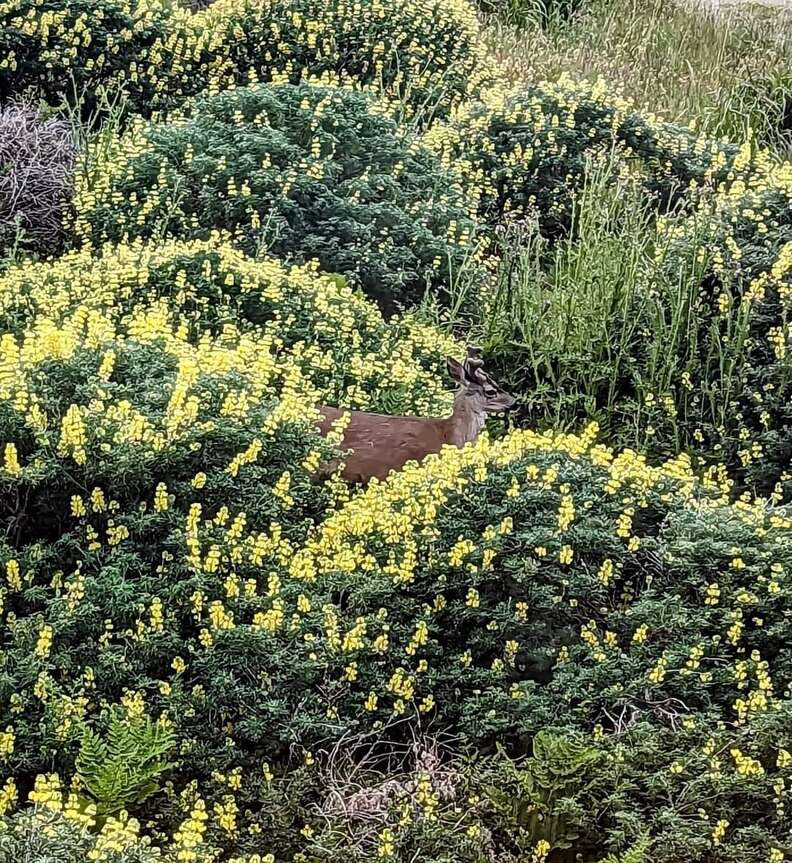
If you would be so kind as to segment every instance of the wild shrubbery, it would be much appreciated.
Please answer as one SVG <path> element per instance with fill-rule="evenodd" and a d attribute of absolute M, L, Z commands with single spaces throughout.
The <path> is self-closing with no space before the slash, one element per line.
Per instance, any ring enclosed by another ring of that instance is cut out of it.
<path fill-rule="evenodd" d="M 486 828 L 506 832 L 501 847 L 526 850 L 544 842 L 589 853 L 605 851 L 598 832 L 643 805 L 646 819 L 627 823 L 613 850 L 656 840 L 658 860 L 670 837 L 668 824 L 652 826 L 657 797 L 636 799 L 631 788 L 632 745 L 657 760 L 662 783 L 700 783 L 695 802 L 705 813 L 685 830 L 689 847 L 711 848 L 713 824 L 728 820 L 734 839 L 718 838 L 726 859 L 763 859 L 767 842 L 783 842 L 783 816 L 760 803 L 783 776 L 790 742 L 773 722 L 792 671 L 784 620 L 792 553 L 789 517 L 751 503 L 727 506 L 728 485 L 695 482 L 684 460 L 654 469 L 630 452 L 615 457 L 588 438 L 541 437 L 525 431 L 432 458 L 353 499 L 311 530 L 328 498 L 311 492 L 298 465 L 312 441 L 286 425 L 250 457 L 218 453 L 210 429 L 184 439 L 183 469 L 172 444 L 160 456 L 166 484 L 132 471 L 120 440 L 106 454 L 126 481 L 112 493 L 89 441 L 81 466 L 68 413 L 69 438 L 57 459 L 93 493 L 47 503 L 59 522 L 34 521 L 5 552 L 7 605 L 17 619 L 7 653 L 9 767 L 19 781 L 54 762 L 63 776 L 71 773 L 85 722 L 102 732 L 116 703 L 130 722 L 158 716 L 174 733 L 172 789 L 156 801 L 162 814 L 154 832 L 173 830 L 199 796 L 211 810 L 203 841 L 243 853 L 261 852 L 261 836 L 273 836 L 267 848 L 306 847 L 327 822 L 309 815 L 323 784 L 324 750 L 373 732 L 397 745 L 412 723 L 431 723 L 485 749 L 497 740 L 514 752 L 548 726 L 567 737 L 595 730 L 594 741 L 558 799 L 541 789 L 503 762 L 486 778 L 464 779 L 492 802 L 464 816 L 472 841 Z M 420 790 L 405 822 L 398 793 L 384 810 L 378 840 L 409 848 L 441 805 L 440 776 L 417 773 Z M 275 836 L 269 772 L 286 782 L 297 757 L 312 767 L 292 818 Z M 5 473 L 32 516 L 44 490 L 34 484 L 35 452 L 6 461 Z M 593 759 L 625 759 L 617 789 L 588 784 L 584 767 Z M 528 806 L 536 794 L 549 816 L 559 806 L 566 816 L 542 825 L 498 797 L 497 788 Z M 683 748 L 666 753 L 659 740 L 681 725 L 702 754 Z M 196 432 L 213 420 L 203 408 L 192 425 Z M 146 445 L 137 447 L 138 461 L 147 466 Z M 124 380 L 115 370 L 105 388 Z M 186 456 L 200 442 L 195 465 Z M 289 483 L 276 475 L 288 463 Z M 745 802 L 752 787 L 757 807 Z"/>
<path fill-rule="evenodd" d="M 743 193 L 741 180 L 703 197 L 695 208 L 659 219 L 647 204 L 641 180 L 620 170 L 618 159 L 592 165 L 580 191 L 573 197 L 571 233 L 552 244 L 541 236 L 541 227 L 531 218 L 505 225 L 497 241 L 504 252 L 484 341 L 501 360 L 501 372 L 514 390 L 525 392 L 524 415 L 531 424 L 565 425 L 596 417 L 610 438 L 662 457 L 685 451 L 707 463 L 725 463 L 739 481 L 767 493 L 789 494 L 790 307 L 789 276 L 790 229 L 783 171 L 758 171 Z"/>
<path fill-rule="evenodd" d="M 384 6 L 375 2 L 296 0 L 220 0 L 194 12 L 172 0 L 102 0 L 96 3 L 85 0 L 5 0 L 0 6 L 0 102 L 25 91 L 54 105 L 65 101 L 89 111 L 97 107 L 99 92 L 123 88 L 130 110 L 145 115 L 174 108 L 190 96 L 236 84 L 285 78 L 295 83 L 305 76 L 329 75 L 384 88 L 401 99 L 411 112 L 426 120 L 460 102 L 483 78 L 482 54 L 477 44 L 478 26 L 473 8 L 464 0 L 428 3 L 403 0 Z"/>
<path fill-rule="evenodd" d="M 376 2 L 304 0 L 217 0 L 185 21 L 162 47 L 162 60 L 177 72 L 159 95 L 164 102 L 201 92 L 208 86 L 214 89 L 250 83 L 251 78 L 266 81 L 284 77 L 294 83 L 307 76 L 332 75 L 379 87 L 399 98 L 422 122 L 443 114 L 475 92 L 490 75 L 478 42 L 479 30 L 474 8 L 467 0 L 419 2 L 415 0 L 399 0 L 386 6 Z"/>
<path fill-rule="evenodd" d="M 276 560 L 285 568 L 305 533 L 344 488 L 314 484 L 315 467 L 334 451 L 312 428 L 312 405 L 322 400 L 401 404 L 406 411 L 432 402 L 434 382 L 422 389 L 415 365 L 444 357 L 445 339 L 407 321 L 387 326 L 372 306 L 332 280 L 267 261 L 253 262 L 228 247 L 194 243 L 109 250 L 97 265 L 83 252 L 50 264 L 9 270 L 2 287 L 5 332 L 0 343 L 0 408 L 3 602 L 14 643 L 3 655 L 4 759 L 17 781 L 56 762 L 65 774 L 77 767 L 87 792 L 97 798 L 87 774 L 102 777 L 101 744 L 84 747 L 86 722 L 102 741 L 106 723 L 121 709 L 128 722 L 143 720 L 165 695 L 170 706 L 159 720 L 178 730 L 173 757 L 202 761 L 209 772 L 241 761 L 228 734 L 230 721 L 258 755 L 272 758 L 296 738 L 283 701 L 267 699 L 273 680 L 253 670 L 253 655 L 273 658 L 272 674 L 297 675 L 289 691 L 302 694 L 321 666 L 294 664 L 286 643 L 278 646 L 271 636 L 284 622 Z M 233 577 L 226 570 L 222 542 L 234 538 Z M 142 799 L 134 787 L 116 789 L 122 803 Z M 122 747 L 131 777 L 145 766 Z M 262 705 L 258 715 L 246 714 L 250 696 Z M 233 613 L 225 611 L 220 595 L 240 605 Z M 348 387 L 347 370 L 367 369 Z M 214 644 L 229 648 L 218 667 Z M 101 798 L 104 811 L 113 812 L 113 800 Z M 242 641 L 233 620 L 246 622 Z"/>
<path fill-rule="evenodd" d="M 572 425 L 596 417 L 611 439 L 665 457 L 687 450 L 711 462 L 723 461 L 745 483 L 767 494 L 789 483 L 790 365 L 789 244 L 792 240 L 792 186 L 787 165 L 777 165 L 766 152 L 709 139 L 646 117 L 606 92 L 601 85 L 583 86 L 563 81 L 497 94 L 458 113 L 450 122 L 433 125 L 423 139 L 447 166 L 456 165 L 481 221 L 488 223 L 499 271 L 483 326 L 487 347 L 500 358 L 500 372 L 514 390 L 525 392 L 524 414 L 531 423 Z"/>
<path fill-rule="evenodd" d="M 70 803 L 61 801 L 54 779 L 39 779 L 32 797 L 40 811 L 4 824 L 0 848 L 38 842 L 34 819 L 53 819 L 48 806 L 64 806 L 64 818 L 51 824 L 64 846 L 91 847 L 110 831 L 130 854 L 147 854 L 141 831 L 175 857 L 188 847 L 237 854 L 367 859 L 381 847 L 440 860 L 449 842 L 458 860 L 484 860 L 492 842 L 513 859 L 546 846 L 597 857 L 645 843 L 651 859 L 673 861 L 673 842 L 751 861 L 783 839 L 783 816 L 770 801 L 786 769 L 782 695 L 792 676 L 784 626 L 792 552 L 789 516 L 749 503 L 728 506 L 729 483 L 715 472 L 701 485 L 683 458 L 656 469 L 630 451 L 617 456 L 584 438 L 516 433 L 432 458 L 352 498 L 342 484 L 315 485 L 310 474 L 333 447 L 312 429 L 310 405 L 323 398 L 378 405 L 399 398 L 399 410 L 443 401 L 428 379 L 404 379 L 401 371 L 424 364 L 434 378 L 448 342 L 407 320 L 386 324 L 370 303 L 316 272 L 248 259 L 228 245 L 195 241 L 107 248 L 96 261 L 84 250 L 50 263 L 11 268 L 0 285 L 3 326 L 0 425 L 2 439 L 3 601 L 8 636 L 1 679 L 4 768 L 15 781 L 3 791 L 3 809 L 30 790 L 35 776 L 56 769 Z M 359 791 L 380 807 L 372 828 L 341 816 L 336 800 L 357 807 L 329 755 L 335 745 L 361 746 L 371 733 L 398 750 L 415 726 L 452 732 L 481 749 L 483 761 L 466 770 L 428 757 L 384 791 L 386 761 L 374 760 Z M 664 801 L 669 782 L 692 797 L 705 814 L 689 823 Z M 485 756 L 496 742 L 532 756 L 523 764 Z M 635 796 L 639 756 L 641 777 L 653 763 L 658 789 Z M 98 817 L 96 839 L 72 822 Z M 605 788 L 598 765 L 620 765 Z M 360 369 L 356 393 L 339 369 Z M 140 826 L 114 813 L 130 807 Z M 561 785 L 552 770 L 571 770 Z"/>
<path fill-rule="evenodd" d="M 573 195 L 586 176 L 590 155 L 614 150 L 625 164 L 633 163 L 644 176 L 647 194 L 656 194 L 663 206 L 687 193 L 689 185 L 716 185 L 726 178 L 739 148 L 732 144 L 706 138 L 641 114 L 629 103 L 610 92 L 604 82 L 574 82 L 563 77 L 556 82 L 539 82 L 518 88 L 496 88 L 482 101 L 469 101 L 450 121 L 435 124 L 425 135 L 426 144 L 461 173 L 481 219 L 492 226 L 536 214 L 544 234 L 553 238 L 569 230 Z"/>
<path fill-rule="evenodd" d="M 781 863 L 789 847 L 792 511 L 781 505 L 790 426 L 790 176 L 765 155 L 662 123 L 594 85 L 546 84 L 485 94 L 474 15 L 466 3 L 219 0 L 194 13 L 168 0 L 0 2 L 0 99 L 26 88 L 50 102 L 75 101 L 86 111 L 120 85 L 132 113 L 171 115 L 106 124 L 81 160 L 71 225 L 78 247 L 49 262 L 6 263 L 0 279 L 0 861 L 31 857 L 73 863 L 329 863 L 388 859 L 432 863 L 680 863 Z M 358 286 L 389 311 L 428 298 L 481 313 L 481 329 L 532 423 L 565 427 L 593 415 L 624 451 L 597 444 L 594 426 L 579 434 L 517 430 L 446 451 L 361 490 L 317 478 L 318 465 L 337 457 L 341 430 L 319 437 L 314 406 L 324 403 L 398 414 L 439 415 L 449 409 L 443 366 L 462 346 L 415 315 L 384 315 Z M 485 282 L 488 262 L 495 277 L 470 303 L 466 266 Z M 696 465 L 688 451 L 741 468 L 736 484 L 721 464 Z M 740 493 L 750 483 L 773 492 L 769 501 Z M 481 231 L 491 257 L 483 261 L 475 244 Z M 639 451 L 672 458 L 654 466 Z"/>
<path fill-rule="evenodd" d="M 185 119 L 137 127 L 121 138 L 78 182 L 76 193 L 76 236 L 97 245 L 107 240 L 151 236 L 207 237 L 216 229 L 230 232 L 236 244 L 251 254 L 259 250 L 300 262 L 315 258 L 325 270 L 354 278 L 387 309 L 418 302 L 427 290 L 438 295 L 458 275 L 468 255 L 473 228 L 454 175 L 442 169 L 433 154 L 404 136 L 379 102 L 369 94 L 324 86 L 282 84 L 241 88 L 197 101 Z"/>
<path fill-rule="evenodd" d="M 4 0 L 0 5 L 0 103 L 24 94 L 35 100 L 41 99 L 52 105 L 80 103 L 89 113 L 96 105 L 99 88 L 123 85 L 132 104 L 145 105 L 154 94 L 147 76 L 150 70 L 148 57 L 152 47 L 168 33 L 173 0 L 155 0 L 143 3 L 138 0 Z"/>
<path fill-rule="evenodd" d="M 288 268 L 273 260 L 253 260 L 221 240 L 107 246 L 99 256 L 88 251 L 72 252 L 51 263 L 27 264 L 11 268 L 0 279 L 0 328 L 19 335 L 43 319 L 58 332 L 69 322 L 100 314 L 109 326 L 125 328 L 142 307 L 160 310 L 165 322 L 171 322 L 179 337 L 196 343 L 205 333 L 219 339 L 226 333 L 255 337 L 262 350 L 269 350 L 282 375 L 287 362 L 320 388 L 324 398 L 337 405 L 405 413 L 443 411 L 450 402 L 443 383 L 445 357 L 458 349 L 451 339 L 410 317 L 394 318 L 386 324 L 377 308 L 337 279 L 317 274 L 314 267 Z"/>

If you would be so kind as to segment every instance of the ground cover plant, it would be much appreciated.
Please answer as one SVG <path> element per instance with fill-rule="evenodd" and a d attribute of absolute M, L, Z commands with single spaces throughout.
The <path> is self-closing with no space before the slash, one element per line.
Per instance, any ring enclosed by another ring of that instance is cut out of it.
<path fill-rule="evenodd" d="M 57 180 L 15 208 L 0 253 L 0 863 L 327 863 L 380 860 L 438 863 L 781 863 L 792 856 L 789 803 L 792 781 L 791 510 L 792 176 L 776 117 L 753 140 L 726 99 L 719 122 L 704 85 L 686 101 L 663 81 L 654 106 L 641 82 L 666 35 L 690 19 L 710 35 L 717 25 L 691 12 L 647 19 L 645 65 L 620 82 L 527 74 L 541 63 L 574 73 L 583 38 L 631 51 L 633 30 L 616 38 L 618 15 L 595 4 L 498 4 L 530 45 L 554 45 L 542 60 L 488 49 L 472 4 L 455 2 L 106 0 L 0 0 L 0 120 L 23 95 L 40 101 L 24 113 L 36 147 L 3 149 L 0 186 L 29 172 Z M 319 468 L 342 457 L 343 419 L 323 438 L 315 425 L 321 403 L 394 415 L 446 416 L 454 399 L 444 369 L 480 340 L 489 370 L 520 399 L 511 423 L 490 422 L 479 437 L 360 488 Z"/>

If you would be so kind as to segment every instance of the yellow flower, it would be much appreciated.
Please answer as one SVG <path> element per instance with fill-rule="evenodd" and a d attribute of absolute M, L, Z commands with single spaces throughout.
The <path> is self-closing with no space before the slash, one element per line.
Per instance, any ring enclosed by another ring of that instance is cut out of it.
<path fill-rule="evenodd" d="M 14 751 L 15 735 L 13 727 L 11 725 L 7 726 L 5 731 L 0 733 L 0 759 L 6 760 Z"/>
<path fill-rule="evenodd" d="M 169 499 L 166 484 L 160 481 L 157 486 L 155 491 L 154 508 L 156 512 L 162 512 L 167 510 L 169 505 Z"/>
<path fill-rule="evenodd" d="M 725 835 L 727 829 L 729 825 L 728 821 L 723 819 L 719 819 L 716 824 L 712 834 L 712 840 L 714 845 L 720 844 Z"/>
<path fill-rule="evenodd" d="M 50 625 L 46 624 L 41 627 L 34 652 L 34 655 L 39 658 L 45 658 L 49 656 L 52 647 L 54 630 Z"/>
<path fill-rule="evenodd" d="M 385 859 L 393 857 L 395 852 L 395 836 L 392 830 L 386 827 L 379 835 L 378 850 L 378 857 Z"/>
<path fill-rule="evenodd" d="M 6 443 L 4 451 L 4 470 L 13 476 L 19 475 L 21 472 L 21 466 L 19 462 L 16 445 L 12 443 Z"/>

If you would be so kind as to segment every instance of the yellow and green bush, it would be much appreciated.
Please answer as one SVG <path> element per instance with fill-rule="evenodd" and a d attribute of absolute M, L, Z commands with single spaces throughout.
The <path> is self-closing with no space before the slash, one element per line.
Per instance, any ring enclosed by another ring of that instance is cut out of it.
<path fill-rule="evenodd" d="M 0 5 L 0 103 L 25 94 L 57 106 L 61 101 L 82 105 L 88 113 L 96 107 L 98 90 L 103 87 L 123 86 L 133 104 L 144 105 L 152 97 L 151 83 L 147 80 L 149 65 L 147 58 L 154 45 L 168 35 L 175 0 L 39 0 L 4 0 Z"/>
<path fill-rule="evenodd" d="M 188 97 L 236 84 L 285 78 L 295 84 L 305 76 L 326 74 L 384 88 L 425 120 L 456 105 L 484 81 L 484 63 L 475 11 L 466 0 L 419 2 L 415 0 L 397 0 L 393 3 L 303 0 L 219 0 L 195 13 L 174 0 L 5 0 L 0 6 L 0 102 L 27 91 L 55 105 L 63 100 L 89 110 L 97 107 L 99 90 L 123 89 L 134 113 L 170 110 Z"/>
<path fill-rule="evenodd" d="M 792 177 L 789 166 L 747 142 L 742 146 L 711 139 L 640 114 L 600 83 L 586 85 L 563 80 L 490 94 L 489 100 L 469 104 L 448 121 L 434 125 L 423 138 L 446 167 L 454 166 L 482 221 L 488 224 L 500 262 L 483 327 L 501 374 L 515 390 L 526 392 L 526 421 L 552 427 L 575 425 L 596 417 L 612 441 L 638 447 L 660 458 L 687 451 L 711 462 L 723 462 L 747 485 L 769 495 L 780 482 L 783 494 L 789 495 L 790 367 L 788 261 L 792 230 Z"/>
<path fill-rule="evenodd" d="M 106 241 L 163 235 L 206 238 L 216 229 L 230 232 L 235 243 L 251 255 L 262 249 L 280 258 L 303 262 L 314 258 L 327 271 L 355 279 L 388 310 L 418 302 L 426 292 L 443 294 L 469 258 L 474 226 L 467 214 L 467 204 L 453 174 L 441 168 L 433 154 L 406 137 L 373 94 L 329 86 L 280 84 L 235 89 L 197 101 L 184 119 L 136 126 L 103 153 L 77 180 L 75 232 L 78 239 L 96 246 Z"/>
<path fill-rule="evenodd" d="M 0 101 L 28 90 L 54 105 L 65 98 L 87 115 L 121 86 L 130 111 L 117 138 L 109 124 L 90 142 L 77 174 L 72 226 L 77 246 L 54 260 L 3 262 L 0 290 L 0 862 L 327 863 L 380 859 L 442 863 L 681 863 L 782 863 L 790 849 L 792 508 L 783 505 L 789 460 L 792 326 L 792 184 L 789 168 L 746 146 L 716 141 L 639 113 L 602 84 L 538 83 L 516 91 L 497 86 L 478 46 L 478 23 L 467 1 L 219 0 L 195 12 L 172 0 L 0 0 Z M 565 427 L 602 411 L 609 440 L 630 440 L 651 453 L 599 443 L 594 424 L 578 434 L 513 428 L 434 455 L 362 490 L 316 476 L 319 465 L 340 456 L 341 427 L 320 438 L 315 407 L 322 403 L 394 414 L 446 415 L 445 357 L 462 355 L 462 344 L 416 314 L 382 314 L 428 297 L 457 304 L 466 266 L 486 274 L 475 243 L 483 233 L 496 277 L 477 298 L 493 352 L 527 407 Z M 770 491 L 770 500 L 743 494 L 744 484 Z"/>
<path fill-rule="evenodd" d="M 284 77 L 294 84 L 307 75 L 329 74 L 380 87 L 402 100 L 423 122 L 445 112 L 479 89 L 492 76 L 479 43 L 479 28 L 473 5 L 466 0 L 400 0 L 388 4 L 375 0 L 328 0 L 217 0 L 180 23 L 169 38 L 151 52 L 152 63 L 175 70 L 175 77 L 162 74 L 159 98 L 164 105 L 207 88 L 214 89 L 250 83 L 251 77 L 263 81 Z"/>
<path fill-rule="evenodd" d="M 438 153 L 444 163 L 460 172 L 482 220 L 492 225 L 536 213 L 544 232 L 553 237 L 569 228 L 572 195 L 585 178 L 587 157 L 594 153 L 615 150 L 622 162 L 634 164 L 644 177 L 647 194 L 657 196 L 660 207 L 687 194 L 690 186 L 716 185 L 726 179 L 740 148 L 728 142 L 713 139 L 643 114 L 601 80 L 589 82 L 560 77 L 557 81 L 534 82 L 518 87 L 494 87 L 479 101 L 472 100 L 460 107 L 449 120 L 433 125 L 424 136 L 427 145 Z"/>
<path fill-rule="evenodd" d="M 587 436 L 545 436 L 523 431 L 436 456 L 366 490 L 322 519 L 328 496 L 309 491 L 302 470 L 292 467 L 284 484 L 281 459 L 295 465 L 313 443 L 297 421 L 281 424 L 252 458 L 220 454 L 210 433 L 185 439 L 202 445 L 196 464 L 167 445 L 161 464 L 168 483 L 147 475 L 146 446 L 138 446 L 134 477 L 119 440 L 106 457 L 124 480 L 111 491 L 90 441 L 74 443 L 73 411 L 58 455 L 6 453 L 5 480 L 32 515 L 45 487 L 50 498 L 58 476 L 66 494 L 96 484 L 98 491 L 47 504 L 61 518 L 24 524 L 14 547 L 4 547 L 6 616 L 11 615 L 4 696 L 7 770 L 21 784 L 54 765 L 64 779 L 72 775 L 84 725 L 101 733 L 115 704 L 133 727 L 147 715 L 171 728 L 175 741 L 168 786 L 147 801 L 161 813 L 150 825 L 155 838 L 176 830 L 198 798 L 209 810 L 200 841 L 240 854 L 285 848 L 312 848 L 311 800 L 319 792 L 308 784 L 297 821 L 276 831 L 269 774 L 286 783 L 296 760 L 304 762 L 320 788 L 323 754 L 333 742 L 371 732 L 398 745 L 408 721 L 430 720 L 476 744 L 529 740 L 547 726 L 593 737 L 601 758 L 627 758 L 618 800 L 597 799 L 597 818 L 578 811 L 553 833 L 517 817 L 503 846 L 572 841 L 572 847 L 602 849 L 599 827 L 619 821 L 621 809 L 639 806 L 631 790 L 632 740 L 657 762 L 659 788 L 696 781 L 700 820 L 684 826 L 690 847 L 709 847 L 714 823 L 726 819 L 732 828 L 723 853 L 752 859 L 783 840 L 783 817 L 766 796 L 785 778 L 790 741 L 781 719 L 792 663 L 784 631 L 792 553 L 790 514 L 766 509 L 762 501 L 728 505 L 729 483 L 716 473 L 699 483 L 684 459 L 655 468 L 631 451 L 615 455 Z M 437 804 L 431 779 L 408 823 L 393 810 L 394 843 L 413 843 Z M 680 724 L 700 749 L 666 751 L 658 742 Z M 670 827 L 657 819 L 653 859 L 663 860 Z M 561 800 L 543 799 L 549 814 L 585 791 L 574 781 Z M 471 837 L 493 816 L 488 808 L 470 812 Z M 637 820 L 621 841 L 642 840 L 646 825 Z M 652 794 L 644 802 L 647 823 L 656 816 Z M 35 470 L 49 472 L 49 480 L 36 489 Z M 225 423 L 223 432 L 233 441 L 235 424 Z"/>
<path fill-rule="evenodd" d="M 446 355 L 458 353 L 454 340 L 408 316 L 384 321 L 378 309 L 339 280 L 317 273 L 315 267 L 287 267 L 274 260 L 253 260 L 218 237 L 205 241 L 177 241 L 107 245 L 98 256 L 87 250 L 70 252 L 51 263 L 25 264 L 8 269 L 0 279 L 0 327 L 6 334 L 10 363 L 14 357 L 24 358 L 26 331 L 53 332 L 58 343 L 76 344 L 84 332 L 83 322 L 100 319 L 109 333 L 129 334 L 135 317 L 160 315 L 162 325 L 193 344 L 209 333 L 216 338 L 241 336 L 270 353 L 282 376 L 294 373 L 320 387 L 320 394 L 334 405 L 408 413 L 444 412 L 451 404 L 443 382 Z M 10 384 L 17 373 L 15 364 L 6 369 Z M 33 356 L 35 338 L 26 339 Z"/>

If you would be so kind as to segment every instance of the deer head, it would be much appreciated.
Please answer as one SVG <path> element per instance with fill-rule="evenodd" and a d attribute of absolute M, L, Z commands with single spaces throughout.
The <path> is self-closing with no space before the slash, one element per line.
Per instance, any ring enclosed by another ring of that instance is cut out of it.
<path fill-rule="evenodd" d="M 455 400 L 455 414 L 462 412 L 476 418 L 476 423 L 480 429 L 483 425 L 487 415 L 510 410 L 516 404 L 514 397 L 501 388 L 483 369 L 484 362 L 480 358 L 480 348 L 469 346 L 467 358 L 463 364 L 451 357 L 447 357 L 447 365 L 450 376 L 458 383 L 459 387 Z"/>

